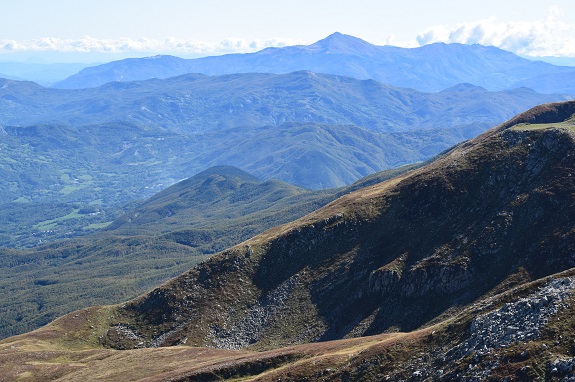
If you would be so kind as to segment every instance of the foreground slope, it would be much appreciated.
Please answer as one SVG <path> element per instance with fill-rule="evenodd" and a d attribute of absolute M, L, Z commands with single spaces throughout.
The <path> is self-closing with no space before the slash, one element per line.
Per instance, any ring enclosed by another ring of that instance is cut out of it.
<path fill-rule="evenodd" d="M 575 199 L 575 139 L 574 126 L 575 102 L 545 105 L 527 112 L 469 142 L 459 145 L 431 164 L 399 177 L 355 191 L 296 221 L 272 229 L 218 255 L 147 294 L 119 306 L 92 308 L 69 315 L 34 333 L 4 341 L 1 346 L 5 373 L 23 372 L 31 379 L 46 375 L 67 380 L 89 375 L 118 380 L 120 370 L 137 380 L 213 380 L 225 377 L 299 380 L 303 378 L 341 380 L 352 378 L 406 380 L 516 379 L 560 379 L 573 371 L 573 310 L 575 234 L 572 215 Z M 100 347 L 127 349 L 176 345 L 189 346 L 170 349 L 140 349 L 118 352 Z M 191 347 L 200 346 L 242 350 L 235 352 Z M 122 366 L 134 362 L 147 370 Z M 25 362 L 16 367 L 14 361 L 23 355 Z M 259 354 L 253 350 L 271 349 Z"/>
<path fill-rule="evenodd" d="M 488 380 L 531 381 L 535 380 L 562 381 L 573 376 L 574 357 L 572 344 L 575 340 L 575 297 L 575 272 L 570 270 L 493 295 L 442 321 L 411 333 L 393 333 L 341 340 L 299 345 L 259 352 L 244 350 L 229 350 L 183 346 L 118 351 L 94 347 L 104 332 L 95 326 L 114 319 L 109 308 L 94 308 L 76 312 L 32 333 L 0 342 L 0 380 L 43 381 L 47 380 L 68 381 L 209 381 L 224 380 L 251 381 L 297 381 L 306 380 L 347 381 L 352 380 L 435 381 Z"/>
<path fill-rule="evenodd" d="M 469 304 L 515 274 L 535 279 L 575 266 L 572 211 L 574 199 L 574 135 L 570 129 L 519 130 L 499 128 L 455 148 L 441 158 L 415 172 L 350 194 L 295 222 L 275 228 L 213 258 L 148 294 L 117 308 L 117 323 L 110 328 L 104 342 L 113 347 L 154 346 L 173 345 L 184 342 L 191 345 L 230 348 L 256 347 L 263 348 L 373 334 L 389 330 L 412 331 L 455 306 Z M 575 102 L 548 107 L 574 114 Z"/>

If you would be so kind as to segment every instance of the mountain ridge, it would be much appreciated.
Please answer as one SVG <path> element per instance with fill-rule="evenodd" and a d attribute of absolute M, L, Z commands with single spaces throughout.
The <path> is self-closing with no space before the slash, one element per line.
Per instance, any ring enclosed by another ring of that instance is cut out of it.
<path fill-rule="evenodd" d="M 449 44 L 437 43 L 415 48 L 402 48 L 390 46 L 377 46 L 358 38 L 337 32 L 310 45 L 279 48 L 269 48 L 253 53 L 233 54 L 186 60 L 169 56 L 159 57 L 155 60 L 143 59 L 136 61 L 123 60 L 85 69 L 54 86 L 64 88 L 81 88 L 98 86 L 111 81 L 141 80 L 151 78 L 164 78 L 187 73 L 200 73 L 211 75 L 260 72 L 280 74 L 302 70 L 309 70 L 319 73 L 347 76 L 359 79 L 373 79 L 393 86 L 410 88 L 428 92 L 436 92 L 462 82 L 469 82 L 493 91 L 512 88 L 517 83 L 541 76 L 560 74 L 573 69 L 540 62 L 533 62 L 497 48 L 478 45 Z M 575 88 L 564 85 L 551 93 L 564 92 L 575 95 Z"/>
<path fill-rule="evenodd" d="M 396 326 L 405 331 L 415 330 L 457 300 L 466 305 L 500 283 L 523 267 L 535 279 L 575 266 L 575 259 L 568 257 L 569 249 L 574 247 L 564 203 L 572 203 L 572 194 L 561 192 L 575 187 L 565 171 L 574 165 L 569 154 L 574 148 L 575 134 L 567 130 L 521 131 L 496 129 L 455 148 L 430 164 L 394 179 L 348 195 L 297 221 L 268 231 L 220 254 L 152 292 L 125 305 L 118 312 L 117 324 L 110 326 L 108 346 L 124 348 L 133 346 L 133 339 L 115 328 L 122 326 L 137 328 L 130 331 L 145 344 L 174 345 L 186 338 L 189 345 L 231 348 L 280 346 L 379 333 Z M 287 313 L 295 334 L 310 330 L 309 319 L 314 316 L 315 328 L 300 338 L 285 337 L 280 324 Z M 561 233 L 563 238 L 546 250 L 544 242 Z M 420 306 L 419 299 L 432 299 L 438 303 L 434 306 Z M 305 305 L 306 318 L 296 313 L 294 304 Z M 392 309 L 380 312 L 373 304 L 376 300 Z M 418 237 L 402 229 L 415 224 Z M 502 160 L 491 155 L 506 147 Z M 262 322 L 254 315 L 261 310 L 267 312 Z M 541 221 L 550 222 L 550 215 L 557 224 L 547 228 Z M 462 219 L 464 212 L 474 210 L 473 218 Z M 519 244 L 518 237 L 525 238 L 528 231 L 532 239 Z M 575 101 L 564 107 L 575 113 Z M 399 302 L 406 299 L 413 301 L 409 308 Z M 496 253 L 497 262 L 484 260 Z M 539 217 L 536 222 L 527 218 L 531 213 Z M 368 270 L 363 267 L 370 261 L 375 262 Z M 239 279 L 241 287 L 231 287 Z M 390 227 L 388 232 L 381 231 L 380 227 Z M 380 259 L 375 253 L 387 254 Z M 221 297 L 222 305 L 215 304 Z"/>
<path fill-rule="evenodd" d="M 372 80 L 359 80 L 344 76 L 320 74 L 305 70 L 283 74 L 261 74 L 253 73 L 210 76 L 195 74 L 188 74 L 161 80 L 155 79 L 133 82 L 113 82 L 94 88 L 72 90 L 43 88 L 36 84 L 4 80 L 0 95 L 0 104 L 6 111 L 0 120 L 3 126 L 22 126 L 40 123 L 87 125 L 118 122 L 143 124 L 178 131 L 245 126 L 258 126 L 288 122 L 309 122 L 339 124 L 353 124 L 381 132 L 409 129 L 441 127 L 439 121 L 428 118 L 418 110 L 425 108 L 442 114 L 443 125 L 454 127 L 454 119 L 466 124 L 479 122 L 472 115 L 457 113 L 456 108 L 450 108 L 442 97 L 450 92 L 425 93 L 405 88 L 398 88 Z M 521 110 L 541 103 L 570 99 L 567 95 L 542 95 L 524 88 L 493 92 L 485 91 L 485 107 L 491 109 L 492 116 L 481 115 L 480 122 L 490 124 L 503 122 Z M 522 106 L 502 116 L 500 110 L 518 103 Z M 461 98 L 456 101 L 472 105 L 475 100 Z M 528 106 L 529 98 L 535 99 Z M 504 97 L 504 101 L 493 97 Z"/>

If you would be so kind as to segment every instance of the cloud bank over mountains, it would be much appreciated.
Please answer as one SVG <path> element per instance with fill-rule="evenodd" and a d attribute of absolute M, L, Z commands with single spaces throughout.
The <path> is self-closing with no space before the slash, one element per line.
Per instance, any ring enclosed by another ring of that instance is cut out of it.
<path fill-rule="evenodd" d="M 397 41 L 393 36 L 370 42 L 380 45 L 386 44 L 407 47 L 415 47 L 438 42 L 472 44 L 476 43 L 488 46 L 494 46 L 524 56 L 540 57 L 544 56 L 575 57 L 575 24 L 566 22 L 564 12 L 560 7 L 552 6 L 541 19 L 530 21 L 513 21 L 501 22 L 493 18 L 450 25 L 434 25 L 419 33 L 410 41 Z M 151 54 L 198 55 L 210 55 L 253 52 L 269 47 L 279 47 L 302 44 L 309 44 L 315 41 L 304 41 L 285 38 L 276 38 L 265 40 L 251 40 L 240 38 L 230 38 L 217 42 L 212 42 L 171 37 L 164 40 L 145 38 L 132 38 L 104 39 L 88 36 L 77 39 L 66 39 L 50 37 L 25 40 L 0 39 L 0 53 L 37 52 L 86 53 L 116 53 L 147 52 Z M 325 35 L 335 32 L 329 30 Z M 345 33 L 349 31 L 339 31 Z"/>
<path fill-rule="evenodd" d="M 444 25 L 432 26 L 417 36 L 417 46 L 438 42 L 472 44 L 478 44 L 497 47 L 524 56 L 560 56 L 571 57 L 575 56 L 575 24 L 565 23 L 563 10 L 559 7 L 553 6 L 549 10 L 547 15 L 543 19 L 532 21 L 499 22 L 493 18 L 448 26 Z"/>
<path fill-rule="evenodd" d="M 132 51 L 137 52 L 166 52 L 204 54 L 242 52 L 250 52 L 259 50 L 269 47 L 281 47 L 301 43 L 297 41 L 288 39 L 254 40 L 249 40 L 238 38 L 230 38 L 216 43 L 203 41 L 174 38 L 163 40 L 144 38 L 99 39 L 90 36 L 86 36 L 79 39 L 65 39 L 49 37 L 19 41 L 0 39 L 0 50 L 16 52 L 21 51 L 53 51 L 82 53 L 97 52 L 119 53 Z"/>

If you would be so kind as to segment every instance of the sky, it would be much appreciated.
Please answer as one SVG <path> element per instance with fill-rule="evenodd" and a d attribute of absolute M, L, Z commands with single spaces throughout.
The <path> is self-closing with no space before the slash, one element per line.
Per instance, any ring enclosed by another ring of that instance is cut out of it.
<path fill-rule="evenodd" d="M 183 57 L 195 57 L 236 52 L 252 52 L 266 47 L 313 43 L 337 31 L 361 38 L 373 44 L 415 47 L 435 42 L 477 43 L 496 46 L 523 56 L 534 57 L 544 56 L 575 57 L 575 0 L 535 1 L 482 0 L 473 2 L 456 0 L 414 1 L 356 0 L 352 1 L 330 0 L 160 0 L 0 0 L 2 17 L 0 25 L 0 60 L 91 61 L 107 61 L 121 57 L 138 57 L 159 54 L 172 54 Z"/>

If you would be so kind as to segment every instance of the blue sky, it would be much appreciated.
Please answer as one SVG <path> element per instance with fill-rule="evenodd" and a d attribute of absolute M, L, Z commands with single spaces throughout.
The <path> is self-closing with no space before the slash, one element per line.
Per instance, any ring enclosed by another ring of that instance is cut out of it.
<path fill-rule="evenodd" d="M 441 41 L 493 45 L 526 56 L 575 56 L 575 2 L 571 0 L 543 1 L 529 1 L 484 0 L 472 2 L 447 0 L 423 1 L 332 0 L 328 1 L 296 0 L 287 1 L 265 0 L 164 0 L 160 1 L 144 0 L 23 0 L 3 2 L 0 29 L 0 59 L 8 57 L 46 57 L 50 60 L 67 59 L 97 60 L 103 57 L 173 54 L 181 56 L 195 56 L 260 50 L 265 47 L 312 43 L 336 31 L 356 36 L 378 45 L 387 44 L 410 47 Z"/>

